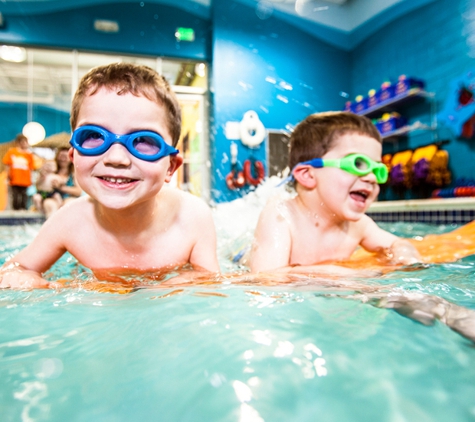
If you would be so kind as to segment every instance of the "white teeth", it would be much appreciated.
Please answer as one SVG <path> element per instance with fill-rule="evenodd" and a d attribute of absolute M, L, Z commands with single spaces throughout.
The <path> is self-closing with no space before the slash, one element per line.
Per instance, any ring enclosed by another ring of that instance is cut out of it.
<path fill-rule="evenodd" d="M 113 183 L 119 184 L 128 183 L 132 180 L 130 179 L 120 178 L 106 177 L 102 177 L 102 179 L 108 182 Z"/>

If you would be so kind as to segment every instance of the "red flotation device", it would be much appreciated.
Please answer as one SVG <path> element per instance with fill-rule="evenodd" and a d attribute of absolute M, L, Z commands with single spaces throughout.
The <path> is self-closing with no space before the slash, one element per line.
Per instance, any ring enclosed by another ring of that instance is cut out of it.
<path fill-rule="evenodd" d="M 237 166 L 233 165 L 230 174 L 229 172 L 225 179 L 228 189 L 233 190 L 240 188 L 241 188 L 246 184 L 246 180 L 243 171 L 238 171 Z"/>
<path fill-rule="evenodd" d="M 244 162 L 244 176 L 248 184 L 255 186 L 259 185 L 264 179 L 265 175 L 265 171 L 263 163 L 260 161 L 252 159 L 249 159 Z M 256 177 L 253 176 L 253 170 L 256 175 Z"/>

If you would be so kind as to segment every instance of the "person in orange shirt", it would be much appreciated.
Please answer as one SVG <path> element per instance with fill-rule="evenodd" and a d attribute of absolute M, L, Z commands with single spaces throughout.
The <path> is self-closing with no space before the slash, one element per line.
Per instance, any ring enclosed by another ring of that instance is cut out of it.
<path fill-rule="evenodd" d="M 3 162 L 7 167 L 8 178 L 11 189 L 12 207 L 15 210 L 27 209 L 27 188 L 32 184 L 31 175 L 31 171 L 34 170 L 34 159 L 33 155 L 29 150 L 29 146 L 27 138 L 23 134 L 18 134 L 15 139 L 15 143 L 13 147 L 8 150 L 3 158 Z"/>

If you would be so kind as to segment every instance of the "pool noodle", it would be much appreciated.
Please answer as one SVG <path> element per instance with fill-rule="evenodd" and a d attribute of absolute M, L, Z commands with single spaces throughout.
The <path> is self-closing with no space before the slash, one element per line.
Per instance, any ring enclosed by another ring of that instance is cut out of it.
<path fill-rule="evenodd" d="M 475 254 L 475 220 L 448 233 L 428 235 L 422 238 L 412 239 L 408 239 L 418 250 L 424 263 L 436 263 L 453 262 L 461 258 Z M 381 257 L 376 254 L 368 252 L 361 248 L 353 253 L 349 260 L 338 263 L 351 268 L 379 269 L 389 271 L 395 268 L 382 262 Z"/>

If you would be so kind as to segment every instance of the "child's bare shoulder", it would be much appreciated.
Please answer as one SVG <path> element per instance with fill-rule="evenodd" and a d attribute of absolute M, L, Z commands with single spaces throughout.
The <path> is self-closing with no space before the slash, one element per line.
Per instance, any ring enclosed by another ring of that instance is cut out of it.
<path fill-rule="evenodd" d="M 160 193 L 165 201 L 167 209 L 172 209 L 176 211 L 180 217 L 184 217 L 195 220 L 205 217 L 211 216 L 211 210 L 204 200 L 196 196 L 178 189 L 169 187 L 164 187 Z"/>
<path fill-rule="evenodd" d="M 85 195 L 67 203 L 54 213 L 47 221 L 48 224 L 51 220 L 51 224 L 58 226 L 70 227 L 78 225 L 84 226 L 93 214 L 94 210 L 94 206 L 90 197 Z"/>
<path fill-rule="evenodd" d="M 262 211 L 261 215 L 268 217 L 283 218 L 289 217 L 289 215 L 295 212 L 294 198 L 284 198 L 278 195 L 269 198 L 266 203 Z"/>

